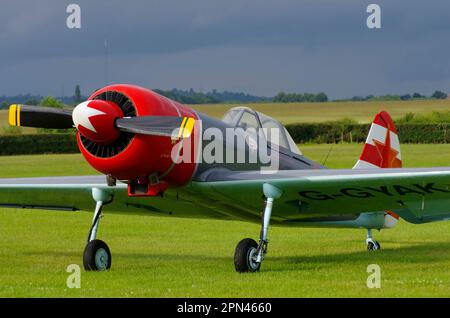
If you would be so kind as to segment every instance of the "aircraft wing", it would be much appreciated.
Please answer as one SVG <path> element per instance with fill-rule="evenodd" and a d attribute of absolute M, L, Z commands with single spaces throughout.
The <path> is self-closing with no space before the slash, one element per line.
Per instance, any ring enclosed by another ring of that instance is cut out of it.
<path fill-rule="evenodd" d="M 263 207 L 263 183 L 269 183 L 283 191 L 281 197 L 275 201 L 272 215 L 274 223 L 294 224 L 305 219 L 342 216 L 353 216 L 365 212 L 391 210 L 411 223 L 423 223 L 450 218 L 450 168 L 421 168 L 417 169 L 381 169 L 359 170 L 336 169 L 324 170 L 299 170 L 281 171 L 271 174 L 263 174 L 259 171 L 236 172 L 220 169 L 209 171 L 183 188 L 168 190 L 163 197 L 127 197 L 127 184 L 119 183 L 113 187 L 108 187 L 104 176 L 92 176 L 0 179 L 0 207 L 48 209 L 74 211 L 79 210 L 92 211 L 95 205 L 92 195 L 92 188 L 106 189 L 113 197 L 113 201 L 105 207 L 105 212 L 114 212 L 127 213 L 131 212 L 170 216 L 224 219 L 237 219 L 258 221 Z"/>
<path fill-rule="evenodd" d="M 61 210 L 91 210 L 95 202 L 92 197 L 92 187 L 108 188 L 105 176 L 69 176 L 67 177 L 24 178 L 4 178 L 0 179 L 0 207 L 35 208 Z"/>
<path fill-rule="evenodd" d="M 275 200 L 272 215 L 274 221 L 285 223 L 300 221 L 306 218 L 333 216 L 346 216 L 355 215 L 364 212 L 391 210 L 410 222 L 415 223 L 423 223 L 450 218 L 450 167 L 443 168 L 389 169 L 348 170 L 344 169 L 278 171 L 272 174 L 263 174 L 259 171 L 233 172 L 218 169 L 201 176 L 193 185 L 196 191 L 209 194 L 210 198 L 217 201 L 232 202 L 237 208 L 262 211 L 263 184 L 268 183 L 282 190 L 281 198 Z"/>
<path fill-rule="evenodd" d="M 162 216 L 227 219 L 233 218 L 219 210 L 211 209 L 206 206 L 201 209 L 192 196 L 184 191 L 170 189 L 161 197 L 128 197 L 127 185 L 120 182 L 111 187 L 107 185 L 105 176 L 101 175 L 75 176 L 32 178 L 0 178 L 0 208 L 14 208 L 37 209 L 69 211 L 94 211 L 95 203 L 92 194 L 92 188 L 105 190 L 112 195 L 113 201 L 105 205 L 105 212 L 130 213 L 146 214 Z"/>

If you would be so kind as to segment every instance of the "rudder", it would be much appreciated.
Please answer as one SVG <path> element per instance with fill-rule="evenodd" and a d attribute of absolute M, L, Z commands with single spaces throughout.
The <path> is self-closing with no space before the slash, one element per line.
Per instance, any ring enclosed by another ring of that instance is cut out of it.
<path fill-rule="evenodd" d="M 380 111 L 375 117 L 373 121 L 363 149 L 360 157 L 353 169 L 389 168 L 401 168 L 402 164 L 400 146 L 399 140 L 396 128 L 390 115 L 385 111 Z"/>

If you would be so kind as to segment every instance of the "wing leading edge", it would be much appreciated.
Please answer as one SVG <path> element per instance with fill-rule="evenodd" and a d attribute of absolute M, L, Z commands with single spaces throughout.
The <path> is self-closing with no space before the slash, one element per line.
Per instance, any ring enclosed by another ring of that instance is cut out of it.
<path fill-rule="evenodd" d="M 170 190 L 165 193 L 163 197 L 128 197 L 126 184 L 118 182 L 116 186 L 107 186 L 105 176 L 73 176 L 38 178 L 20 178 L 0 179 L 0 207 L 13 208 L 40 209 L 70 211 L 94 211 L 95 203 L 93 196 L 93 189 L 100 189 L 109 193 L 113 200 L 105 206 L 105 212 L 147 214 L 151 215 L 164 216 L 227 219 L 234 218 L 229 215 L 218 210 L 205 206 L 200 209 L 193 196 L 181 189 Z"/>

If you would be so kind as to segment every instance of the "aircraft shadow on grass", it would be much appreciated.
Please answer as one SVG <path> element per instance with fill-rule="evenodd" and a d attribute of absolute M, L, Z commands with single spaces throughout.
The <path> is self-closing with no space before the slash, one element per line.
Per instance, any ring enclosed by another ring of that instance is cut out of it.
<path fill-rule="evenodd" d="M 300 269 L 304 269 L 322 267 L 327 264 L 340 263 L 345 264 L 363 262 L 383 262 L 385 261 L 401 263 L 418 264 L 424 264 L 450 260 L 450 255 L 448 246 L 448 242 L 439 242 L 427 243 L 425 242 L 403 247 L 393 248 L 385 248 L 379 251 L 369 251 L 363 250 L 356 252 L 317 255 L 281 256 L 268 256 L 269 263 L 285 264 L 290 266 L 278 266 L 275 268 L 270 265 L 265 266 L 261 271 L 268 272 L 292 271 L 291 264 L 298 264 Z M 129 260 L 138 259 L 145 262 L 145 260 L 152 261 L 157 260 L 178 262 L 179 261 L 187 262 L 194 261 L 229 262 L 231 257 L 222 256 L 174 254 L 151 253 L 149 250 L 149 253 L 116 253 L 116 258 L 129 259 Z M 34 251 L 32 252 L 23 252 L 23 254 L 32 256 L 36 255 L 58 257 L 78 257 L 78 252 L 44 251 Z"/>

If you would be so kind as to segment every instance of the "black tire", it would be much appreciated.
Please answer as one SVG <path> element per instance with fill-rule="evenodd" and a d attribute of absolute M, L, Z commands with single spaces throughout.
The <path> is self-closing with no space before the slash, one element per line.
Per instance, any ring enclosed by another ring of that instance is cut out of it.
<path fill-rule="evenodd" d="M 381 246 L 379 242 L 375 241 L 373 242 L 368 242 L 367 247 L 367 248 L 369 251 L 376 250 L 380 250 L 381 248 Z"/>
<path fill-rule="evenodd" d="M 260 267 L 260 263 L 253 262 L 251 258 L 252 253 L 255 253 L 258 245 L 253 239 L 247 238 L 240 241 L 237 246 L 235 250 L 234 261 L 235 268 L 237 272 L 241 273 L 248 272 L 255 272 L 259 271 Z"/>
<path fill-rule="evenodd" d="M 86 271 L 105 271 L 110 269 L 111 265 L 111 254 L 109 248 L 106 243 L 100 240 L 93 240 L 86 245 L 83 256 L 83 264 Z"/>

